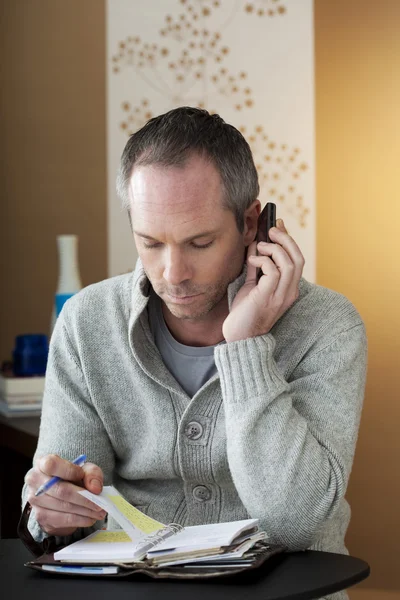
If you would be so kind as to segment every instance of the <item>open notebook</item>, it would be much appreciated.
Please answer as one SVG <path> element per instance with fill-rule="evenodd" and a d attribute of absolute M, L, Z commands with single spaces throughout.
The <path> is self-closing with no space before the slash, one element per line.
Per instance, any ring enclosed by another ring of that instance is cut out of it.
<path fill-rule="evenodd" d="M 72 562 L 76 564 L 89 563 L 113 563 L 120 562 L 129 563 L 139 561 L 146 557 L 156 563 L 163 563 L 188 557 L 204 558 L 221 554 L 234 543 L 239 544 L 250 540 L 254 543 L 265 535 L 258 531 L 258 519 L 250 519 L 225 523 L 185 527 L 174 524 L 166 525 L 147 516 L 127 502 L 113 486 L 105 486 L 100 495 L 95 495 L 85 490 L 80 493 L 105 510 L 112 516 L 122 529 L 113 531 L 98 531 L 85 538 L 66 547 L 54 554 L 54 559 L 65 562 Z"/>

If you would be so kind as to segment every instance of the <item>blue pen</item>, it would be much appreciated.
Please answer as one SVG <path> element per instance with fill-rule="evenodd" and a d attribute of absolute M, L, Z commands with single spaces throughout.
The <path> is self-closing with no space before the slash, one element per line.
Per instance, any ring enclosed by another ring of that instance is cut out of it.
<path fill-rule="evenodd" d="M 35 494 L 36 497 L 41 495 L 46 492 L 54 485 L 63 478 L 56 476 L 54 476 L 41 486 L 38 489 Z M 86 460 L 87 456 L 83 454 L 79 456 L 73 461 L 72 461 L 74 465 L 82 466 Z"/>

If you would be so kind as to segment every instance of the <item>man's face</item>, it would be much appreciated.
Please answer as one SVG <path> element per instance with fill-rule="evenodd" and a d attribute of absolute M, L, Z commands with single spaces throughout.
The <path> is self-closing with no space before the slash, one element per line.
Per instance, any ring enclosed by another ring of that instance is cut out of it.
<path fill-rule="evenodd" d="M 219 173 L 211 163 L 195 155 L 181 168 L 174 167 L 146 166 L 135 168 L 130 181 L 131 216 L 136 246 L 146 273 L 155 291 L 161 298 L 171 313 L 177 318 L 196 320 L 208 316 L 224 300 L 228 284 L 236 278 L 242 269 L 244 257 L 244 235 L 239 233 L 233 213 L 222 206 L 223 189 Z"/>

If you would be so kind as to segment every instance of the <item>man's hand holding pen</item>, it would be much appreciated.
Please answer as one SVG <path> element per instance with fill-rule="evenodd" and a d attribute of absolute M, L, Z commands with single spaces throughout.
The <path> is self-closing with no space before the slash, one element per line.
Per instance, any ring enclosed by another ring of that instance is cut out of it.
<path fill-rule="evenodd" d="M 28 487 L 28 499 L 34 510 L 36 519 L 43 530 L 50 535 L 71 535 L 78 527 L 90 527 L 97 521 L 105 518 L 106 512 L 78 493 L 84 488 L 95 494 L 101 493 L 103 486 L 103 472 L 96 464 L 86 463 L 82 466 L 74 464 L 55 455 L 46 455 L 37 460 L 34 467 L 26 474 L 25 481 Z M 59 477 L 60 481 L 55 482 L 44 494 L 36 495 L 38 489 L 49 481 L 49 477 Z"/>

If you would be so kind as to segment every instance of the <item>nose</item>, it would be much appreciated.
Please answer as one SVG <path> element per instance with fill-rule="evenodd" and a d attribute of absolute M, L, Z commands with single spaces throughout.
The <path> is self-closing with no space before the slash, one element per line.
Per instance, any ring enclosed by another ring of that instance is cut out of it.
<path fill-rule="evenodd" d="M 166 255 L 166 260 L 164 268 L 164 279 L 170 284 L 176 286 L 192 278 L 192 274 L 191 269 L 183 253 L 180 249 L 168 249 Z"/>

